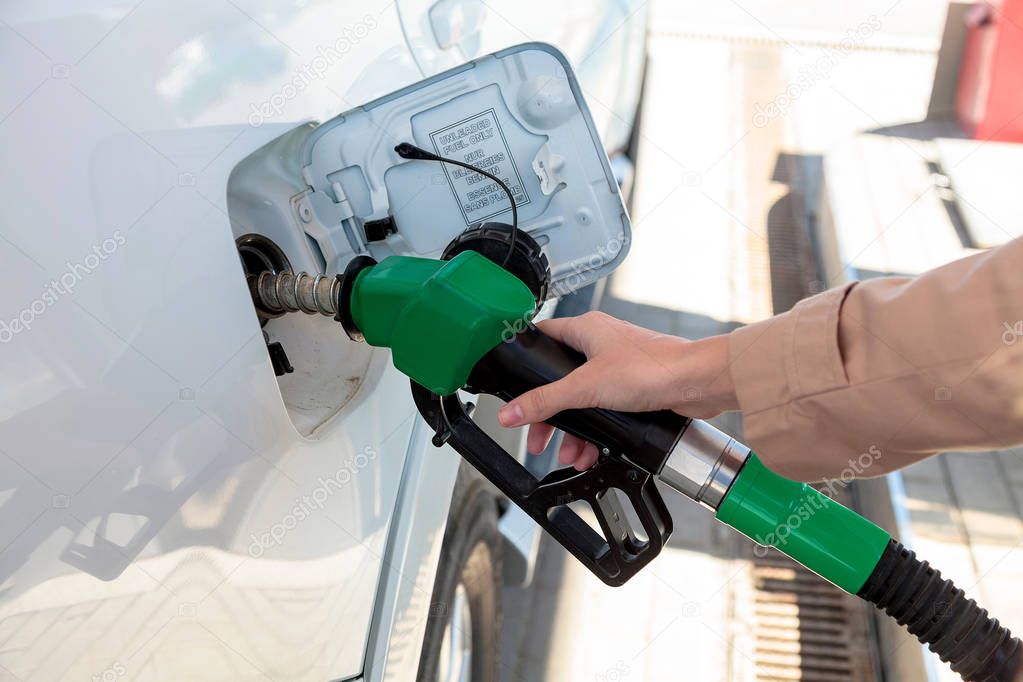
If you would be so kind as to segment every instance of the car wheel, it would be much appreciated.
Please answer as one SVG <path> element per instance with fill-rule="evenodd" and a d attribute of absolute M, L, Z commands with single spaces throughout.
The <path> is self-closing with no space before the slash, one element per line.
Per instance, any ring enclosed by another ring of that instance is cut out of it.
<path fill-rule="evenodd" d="M 430 618 L 425 636 L 418 678 L 422 682 L 495 682 L 497 678 L 499 632 L 501 609 L 501 541 L 498 529 L 497 503 L 489 485 L 475 470 L 463 463 L 458 476 L 442 548 L 440 564 L 431 603 Z"/>

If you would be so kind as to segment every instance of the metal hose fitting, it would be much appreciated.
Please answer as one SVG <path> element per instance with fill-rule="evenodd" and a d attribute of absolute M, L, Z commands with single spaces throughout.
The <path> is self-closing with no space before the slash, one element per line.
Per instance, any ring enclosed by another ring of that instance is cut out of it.
<path fill-rule="evenodd" d="M 712 510 L 717 510 L 750 453 L 749 448 L 704 421 L 693 419 L 669 455 L 659 476 L 661 481 L 681 493 Z"/>
<path fill-rule="evenodd" d="M 342 282 L 341 278 L 317 274 L 283 272 L 275 273 L 264 271 L 255 276 L 249 276 L 250 288 L 255 304 L 261 315 L 272 318 L 291 312 L 300 312 L 334 317 L 337 312 L 337 304 Z"/>

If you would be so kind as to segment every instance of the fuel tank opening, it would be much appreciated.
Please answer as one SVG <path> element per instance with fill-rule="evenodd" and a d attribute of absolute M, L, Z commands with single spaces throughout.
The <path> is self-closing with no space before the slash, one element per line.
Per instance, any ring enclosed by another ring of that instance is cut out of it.
<path fill-rule="evenodd" d="M 274 276 L 293 272 L 291 264 L 284 252 L 274 241 L 260 234 L 251 233 L 240 236 L 235 240 L 244 273 L 249 284 L 250 290 L 254 291 L 260 277 L 264 273 Z M 261 298 L 254 295 L 253 299 L 261 325 L 265 325 L 268 320 L 283 315 L 286 311 L 261 304 Z"/>

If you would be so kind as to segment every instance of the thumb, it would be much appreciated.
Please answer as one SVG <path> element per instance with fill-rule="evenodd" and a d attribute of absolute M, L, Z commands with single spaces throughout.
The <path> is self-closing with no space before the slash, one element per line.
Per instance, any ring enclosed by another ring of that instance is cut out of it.
<path fill-rule="evenodd" d="M 586 398 L 587 394 L 585 376 L 582 371 L 585 364 L 560 380 L 533 389 L 521 395 L 504 406 L 497 415 L 502 426 L 511 427 L 543 422 L 552 416 L 566 409 L 591 407 L 590 401 Z"/>

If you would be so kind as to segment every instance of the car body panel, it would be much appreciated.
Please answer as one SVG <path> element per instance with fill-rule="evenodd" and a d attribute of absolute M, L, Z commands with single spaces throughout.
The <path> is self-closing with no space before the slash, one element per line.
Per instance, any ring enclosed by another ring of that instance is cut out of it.
<path fill-rule="evenodd" d="M 144 0 L 140 2 L 44 2 L 0 5 L 0 54 L 5 86 L 0 93 L 0 258 L 5 266 L 0 296 L 0 514 L 0 674 L 26 680 L 111 678 L 214 680 L 278 679 L 414 679 L 458 458 L 449 449 L 433 449 L 410 400 L 406 379 L 392 368 L 387 351 L 367 352 L 363 383 L 351 390 L 340 413 L 299 430 L 288 416 L 239 266 L 227 198 L 228 177 L 244 158 L 307 121 L 319 121 L 428 76 L 393 3 Z M 479 30 L 478 54 L 525 40 L 522 36 L 496 46 Z"/>
<path fill-rule="evenodd" d="M 143 3 L 41 4 L 4 8 L 4 74 L 17 74 L 18 100 L 5 102 L 2 198 L 4 284 L 0 312 L 10 334 L 0 353 L 5 386 L 0 401 L 2 509 L 0 629 L 7 633 L 0 664 L 20 679 L 91 678 L 116 665 L 132 677 L 147 679 L 333 679 L 361 672 L 392 512 L 415 416 L 405 379 L 391 367 L 386 353 L 377 353 L 368 371 L 375 390 L 360 391 L 347 406 L 346 417 L 303 437 L 288 420 L 241 273 L 226 209 L 227 175 L 245 155 L 308 118 L 326 118 L 343 108 L 419 78 L 392 7 L 328 3 L 217 3 L 148 1 Z"/>

